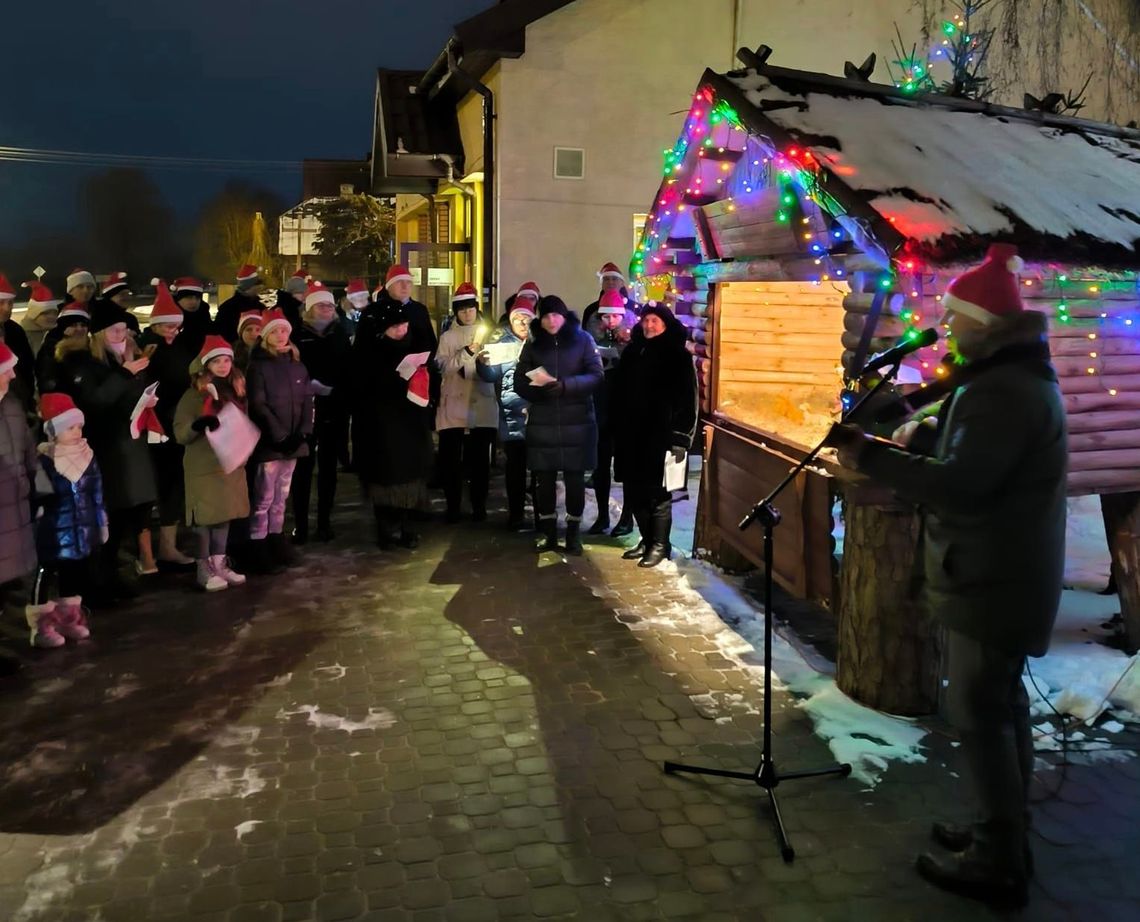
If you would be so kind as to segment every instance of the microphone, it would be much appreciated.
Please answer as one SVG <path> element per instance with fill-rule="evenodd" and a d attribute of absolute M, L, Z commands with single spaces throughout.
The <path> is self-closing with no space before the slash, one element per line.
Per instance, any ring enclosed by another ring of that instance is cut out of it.
<path fill-rule="evenodd" d="M 939 337 L 938 330 L 932 327 L 921 331 L 912 331 L 904 336 L 892 347 L 871 357 L 860 371 L 857 377 L 861 378 L 872 372 L 887 366 L 895 365 L 908 355 L 936 343 Z"/>

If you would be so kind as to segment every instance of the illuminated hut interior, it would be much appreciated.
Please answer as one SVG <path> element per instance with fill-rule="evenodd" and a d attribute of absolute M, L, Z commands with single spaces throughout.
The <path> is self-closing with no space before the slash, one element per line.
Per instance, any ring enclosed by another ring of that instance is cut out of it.
<path fill-rule="evenodd" d="M 980 260 L 991 241 L 1016 243 L 1027 265 L 1022 276 L 1027 307 L 1046 313 L 1071 432 L 1070 494 L 1102 494 L 1117 570 L 1133 574 L 1121 590 L 1129 628 L 1140 643 L 1140 570 L 1135 535 L 1140 525 L 1140 307 L 1136 284 L 1140 258 L 1140 131 L 936 95 L 916 97 L 886 86 L 763 65 L 727 74 L 704 72 L 679 141 L 665 155 L 665 173 L 631 268 L 649 293 L 668 300 L 692 332 L 699 371 L 706 458 L 698 525 L 698 544 L 716 557 L 761 562 L 760 529 L 740 533 L 735 524 L 825 432 L 856 388 L 845 376 L 877 351 L 940 320 L 942 291 L 957 271 Z M 898 595 L 913 548 L 913 512 L 866 485 L 841 487 L 832 464 L 806 472 L 778 503 L 785 520 L 777 534 L 775 576 L 785 588 L 801 596 L 832 602 L 843 625 L 844 605 L 877 608 L 884 625 L 859 625 L 860 630 L 914 630 L 914 646 L 930 646 L 922 628 L 891 622 L 891 607 L 908 619 Z M 903 389 L 924 387 L 944 372 L 942 343 L 911 355 L 899 379 Z M 832 509 L 842 487 L 848 511 L 844 574 L 833 570 Z"/>

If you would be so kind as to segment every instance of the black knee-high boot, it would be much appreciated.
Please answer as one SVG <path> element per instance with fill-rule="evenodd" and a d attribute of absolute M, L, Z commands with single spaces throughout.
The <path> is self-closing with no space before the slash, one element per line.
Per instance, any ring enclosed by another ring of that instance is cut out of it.
<path fill-rule="evenodd" d="M 663 499 L 659 499 L 649 511 L 649 517 L 651 521 L 652 540 L 647 544 L 645 554 L 638 565 L 642 567 L 655 567 L 663 561 L 671 557 L 672 550 L 670 540 L 670 536 L 672 521 L 672 506 L 671 499 L 667 493 Z"/>

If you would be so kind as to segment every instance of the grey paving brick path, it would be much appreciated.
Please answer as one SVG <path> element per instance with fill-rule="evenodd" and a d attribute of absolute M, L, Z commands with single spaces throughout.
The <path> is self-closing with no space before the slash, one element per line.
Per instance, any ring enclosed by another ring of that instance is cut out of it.
<path fill-rule="evenodd" d="M 383 553 L 352 546 L 353 509 L 344 510 L 341 543 L 307 550 L 302 569 L 209 598 L 174 580 L 130 608 L 99 618 L 90 644 L 44 655 L 0 694 L 0 920 L 146 921 L 399 920 L 465 922 L 505 919 L 875 920 L 977 920 L 997 917 L 922 884 L 910 869 L 933 815 L 961 813 L 949 742 L 933 735 L 927 764 L 891 767 L 873 792 L 852 780 L 806 781 L 780 789 L 799 857 L 791 866 L 780 859 L 760 791 L 745 784 L 663 776 L 660 760 L 681 757 L 729 767 L 752 766 L 760 730 L 755 674 L 736 669 L 711 638 L 665 625 L 638 624 L 638 612 L 665 610 L 678 599 L 668 568 L 648 573 L 620 560 L 615 546 L 595 546 L 579 561 L 531 554 L 528 540 L 488 525 L 430 526 L 418 552 Z M 1026 919 L 1133 919 L 1140 904 L 1140 766 L 1126 763 L 1070 768 L 1062 796 L 1041 806 L 1035 840 L 1039 877 Z M 820 765 L 830 758 L 804 714 L 781 694 L 775 723 L 784 767 Z"/>

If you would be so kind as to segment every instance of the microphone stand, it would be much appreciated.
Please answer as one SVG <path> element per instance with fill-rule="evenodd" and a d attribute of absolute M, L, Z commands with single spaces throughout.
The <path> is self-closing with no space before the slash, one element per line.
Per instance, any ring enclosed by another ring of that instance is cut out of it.
<path fill-rule="evenodd" d="M 764 790 L 768 797 L 783 859 L 789 863 L 794 860 L 795 851 L 789 840 L 774 789 L 783 781 L 831 775 L 846 777 L 851 773 L 851 764 L 839 763 L 822 768 L 781 773 L 775 767 L 772 739 L 772 672 L 773 574 L 773 532 L 781 521 L 781 513 L 772 503 L 782 492 L 818 455 L 825 445 L 826 436 L 802 459 L 766 497 L 755 504 L 738 526 L 742 532 L 758 520 L 763 527 L 764 589 L 764 724 L 762 750 L 759 765 L 751 772 L 735 771 L 693 766 L 667 761 L 663 765 L 666 774 L 685 773 L 737 779 L 751 781 Z M 899 371 L 901 358 L 883 375 L 878 383 L 841 417 L 840 424 L 852 420 L 858 412 Z"/>

